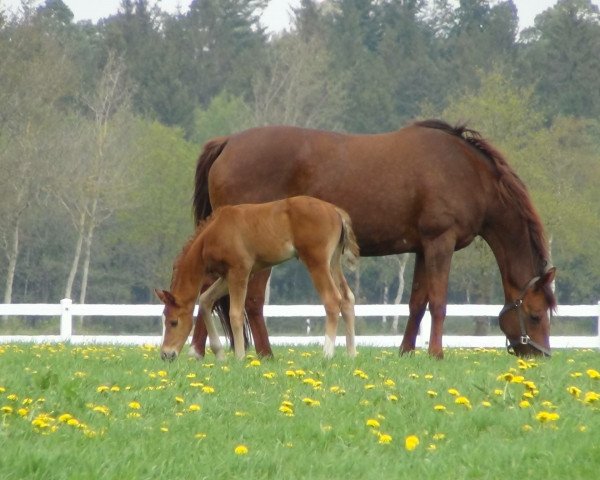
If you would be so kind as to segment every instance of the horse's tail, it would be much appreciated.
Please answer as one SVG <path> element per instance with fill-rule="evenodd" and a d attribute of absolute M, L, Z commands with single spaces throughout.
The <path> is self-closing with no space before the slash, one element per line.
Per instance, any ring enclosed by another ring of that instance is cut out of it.
<path fill-rule="evenodd" d="M 213 211 L 209 196 L 208 185 L 208 175 L 212 166 L 227 144 L 229 137 L 225 136 L 211 139 L 204 146 L 203 150 L 198 159 L 196 167 L 194 188 L 193 205 L 193 212 L 196 225 L 208 217 Z M 219 317 L 224 333 L 233 349 L 234 344 L 233 335 L 229 313 L 229 297 L 228 295 L 216 301 L 213 310 Z M 246 349 L 250 343 L 250 334 L 246 323 L 244 326 L 244 340 Z"/>
<path fill-rule="evenodd" d="M 208 141 L 204 146 L 203 150 L 198 159 L 196 167 L 194 188 L 193 205 L 194 216 L 196 225 L 209 216 L 212 212 L 212 207 L 210 203 L 208 188 L 208 174 L 215 161 L 222 152 L 228 141 L 228 137 L 218 137 Z"/>
<path fill-rule="evenodd" d="M 340 241 L 343 259 L 345 264 L 352 269 L 355 269 L 357 265 L 359 256 L 359 248 L 352 226 L 351 219 L 347 212 L 340 208 L 336 207 L 336 209 L 342 220 L 342 231 Z"/>

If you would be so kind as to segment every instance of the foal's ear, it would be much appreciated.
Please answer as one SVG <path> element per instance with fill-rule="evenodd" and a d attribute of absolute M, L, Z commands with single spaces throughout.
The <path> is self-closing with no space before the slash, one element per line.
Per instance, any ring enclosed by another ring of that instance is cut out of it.
<path fill-rule="evenodd" d="M 157 296 L 161 301 L 161 302 L 167 306 L 177 306 L 177 303 L 174 296 L 168 291 L 155 289 L 154 291 Z"/>
<path fill-rule="evenodd" d="M 555 277 L 556 271 L 556 267 L 551 267 L 543 274 L 535 284 L 536 288 L 536 289 L 540 289 L 549 284 L 552 283 Z"/>

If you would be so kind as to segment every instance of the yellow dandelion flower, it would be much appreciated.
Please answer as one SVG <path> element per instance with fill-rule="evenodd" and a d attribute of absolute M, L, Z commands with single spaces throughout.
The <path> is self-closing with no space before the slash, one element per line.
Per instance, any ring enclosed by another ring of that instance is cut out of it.
<path fill-rule="evenodd" d="M 531 406 L 530 402 L 526 400 L 522 400 L 519 404 L 519 407 L 522 408 L 522 409 L 531 407 Z"/>
<path fill-rule="evenodd" d="M 438 404 L 433 407 L 435 411 L 445 411 L 447 410 L 446 406 L 445 406 L 441 404 Z"/>
<path fill-rule="evenodd" d="M 165 433 L 169 432 L 169 428 L 166 426 L 162 426 L 160 429 L 160 431 Z"/>
<path fill-rule="evenodd" d="M 163 370 L 161 370 L 157 372 L 157 375 L 160 377 L 166 377 L 168 376 L 168 372 Z"/>
<path fill-rule="evenodd" d="M 212 394 L 216 391 L 215 390 L 213 387 L 209 386 L 203 386 L 202 389 L 203 392 L 207 394 Z"/>
<path fill-rule="evenodd" d="M 387 399 L 392 402 L 396 402 L 398 401 L 398 397 L 396 395 L 392 394 L 391 394 L 387 396 Z"/>
<path fill-rule="evenodd" d="M 405 438 L 405 448 L 407 451 L 411 451 L 415 450 L 418 446 L 420 442 L 418 437 L 415 435 L 410 435 Z"/>
<path fill-rule="evenodd" d="M 523 383 L 525 380 L 523 376 L 519 375 L 514 375 L 512 378 L 511 383 Z"/>
<path fill-rule="evenodd" d="M 485 400 L 481 402 L 481 405 L 484 407 L 491 407 L 491 403 L 489 401 Z"/>
<path fill-rule="evenodd" d="M 587 430 L 587 426 L 583 425 L 579 425 L 578 428 L 579 431 L 582 432 L 586 432 Z"/>
<path fill-rule="evenodd" d="M 306 397 L 302 399 L 303 403 L 304 403 L 309 406 L 314 407 L 320 406 L 320 401 L 312 399 L 308 397 Z"/>
<path fill-rule="evenodd" d="M 385 381 L 384 379 L 383 385 L 387 387 L 394 387 L 396 385 L 394 381 L 391 379 L 386 379 Z"/>
<path fill-rule="evenodd" d="M 17 414 L 22 417 L 25 417 L 29 412 L 27 408 L 21 408 L 17 410 Z"/>
<path fill-rule="evenodd" d="M 285 375 L 289 377 L 294 377 L 296 376 L 296 372 L 293 370 L 286 370 Z"/>
<path fill-rule="evenodd" d="M 345 394 L 346 392 L 344 389 L 339 386 L 335 385 L 335 386 L 330 387 L 330 392 L 341 395 Z"/>
<path fill-rule="evenodd" d="M 284 406 L 291 408 L 293 408 L 293 404 L 292 402 L 288 400 L 285 400 L 281 402 L 281 405 Z"/>
<path fill-rule="evenodd" d="M 129 409 L 130 408 L 136 410 L 141 408 L 141 404 L 140 403 L 136 401 L 133 401 L 128 404 Z"/>
<path fill-rule="evenodd" d="M 242 444 L 235 446 L 234 453 L 237 455 L 245 455 L 249 453 L 249 450 L 247 446 Z"/>
<path fill-rule="evenodd" d="M 279 408 L 279 411 L 285 415 L 288 416 L 294 416 L 294 412 L 292 408 L 288 406 L 282 404 Z"/>
<path fill-rule="evenodd" d="M 371 418 L 366 421 L 366 426 L 377 429 L 380 428 L 380 424 L 378 420 Z"/>
<path fill-rule="evenodd" d="M 207 434 L 203 432 L 199 432 L 195 434 L 194 437 L 195 438 L 199 440 L 205 439 L 207 436 Z"/>
<path fill-rule="evenodd" d="M 184 398 L 180 396 L 176 396 L 175 398 L 175 402 L 178 403 L 184 403 Z"/>
<path fill-rule="evenodd" d="M 373 384 L 365 384 L 364 388 L 367 390 L 370 390 L 375 388 L 375 385 Z"/>
<path fill-rule="evenodd" d="M 454 388 L 451 388 L 447 390 L 450 395 L 456 396 L 460 396 L 460 394 L 458 390 Z"/>
<path fill-rule="evenodd" d="M 94 406 L 92 409 L 92 411 L 97 412 L 103 414 L 107 416 L 110 415 L 110 411 L 108 407 L 106 406 L 98 405 L 100 406 Z"/>
<path fill-rule="evenodd" d="M 138 412 L 131 412 L 127 414 L 127 418 L 135 418 L 133 419 L 141 418 L 141 414 Z"/>
<path fill-rule="evenodd" d="M 201 410 L 201 406 L 197 404 L 192 404 L 188 406 L 188 411 L 192 412 L 196 412 Z"/>
<path fill-rule="evenodd" d="M 600 379 L 600 372 L 594 369 L 588 369 L 587 371 L 586 369 L 586 374 L 592 379 Z"/>
<path fill-rule="evenodd" d="M 359 405 L 362 406 L 369 406 L 371 404 L 370 400 L 366 399 L 362 399 L 359 401 Z"/>
<path fill-rule="evenodd" d="M 556 408 L 556 407 L 551 401 L 547 400 L 541 402 L 541 405 L 546 408 Z"/>
<path fill-rule="evenodd" d="M 105 385 L 100 385 L 102 386 L 97 387 L 96 391 L 99 393 L 108 392 L 110 389 L 111 388 Z"/>
<path fill-rule="evenodd" d="M 249 362 L 248 366 L 252 367 L 256 367 L 261 365 L 261 364 L 260 360 L 256 359 L 254 359 Z"/>
<path fill-rule="evenodd" d="M 31 405 L 33 402 L 34 401 L 30 398 L 24 398 L 22 402 L 22 405 Z"/>
<path fill-rule="evenodd" d="M 79 421 L 75 418 L 70 418 L 67 422 L 66 421 L 67 425 L 75 427 L 79 427 L 81 425 Z"/>
<path fill-rule="evenodd" d="M 5 393 L 6 389 L 5 387 L 1 386 L 0 387 L 0 393 Z"/>
<path fill-rule="evenodd" d="M 275 378 L 276 377 L 276 373 L 274 372 L 266 372 L 261 375 L 265 378 L 270 380 Z"/>
<path fill-rule="evenodd" d="M 119 392 L 121 390 L 119 386 L 117 385 L 113 385 L 110 389 L 111 392 Z"/>
<path fill-rule="evenodd" d="M 432 390 L 428 390 L 427 393 L 428 396 L 432 398 L 437 397 L 438 395 L 438 393 L 436 391 Z"/>
<path fill-rule="evenodd" d="M 597 393 L 593 391 L 587 391 L 585 395 L 583 401 L 584 403 L 589 404 L 594 403 L 600 400 L 600 394 Z"/>
<path fill-rule="evenodd" d="M 6 398 L 11 401 L 16 401 L 18 400 L 18 396 L 15 394 L 8 394 Z"/>
<path fill-rule="evenodd" d="M 234 415 L 237 417 L 244 417 L 249 415 L 249 413 L 245 411 L 235 411 Z"/>
<path fill-rule="evenodd" d="M 446 436 L 445 435 L 444 433 L 435 433 L 432 438 L 437 441 L 439 441 L 444 440 Z"/>
<path fill-rule="evenodd" d="M 414 379 L 418 379 L 419 377 L 419 375 L 415 373 L 411 373 L 410 375 L 409 373 L 409 378 Z"/>
<path fill-rule="evenodd" d="M 471 405 L 470 400 L 466 397 L 464 396 L 460 396 L 455 399 L 455 403 L 461 405 L 462 405 L 469 409 L 472 408 Z"/>
<path fill-rule="evenodd" d="M 0 412 L 2 412 L 4 414 L 10 414 L 13 412 L 13 408 L 10 406 L 6 405 L 1 407 L 0 408 Z"/>
<path fill-rule="evenodd" d="M 68 413 L 64 413 L 66 414 L 63 414 L 58 417 L 58 421 L 62 423 L 66 423 L 74 417 L 70 414 Z"/>
<path fill-rule="evenodd" d="M 497 378 L 498 381 L 503 381 L 510 382 L 513 380 L 514 376 L 512 373 L 509 372 L 499 375 Z"/>
<path fill-rule="evenodd" d="M 362 379 L 367 379 L 369 378 L 367 374 L 363 371 L 359 369 L 355 369 L 353 372 L 353 375 L 358 377 Z"/>
<path fill-rule="evenodd" d="M 430 380 L 434 378 L 435 377 L 431 374 L 426 374 L 424 377 L 425 379 Z"/>
<path fill-rule="evenodd" d="M 435 451 L 437 448 L 438 447 L 434 444 L 429 444 L 427 448 L 428 451 Z"/>
<path fill-rule="evenodd" d="M 493 395 L 500 396 L 504 394 L 504 391 L 501 389 L 495 389 L 493 393 L 495 394 Z"/>
<path fill-rule="evenodd" d="M 389 444 L 391 443 L 393 438 L 392 437 L 391 435 L 383 433 L 380 433 L 378 436 L 378 443 L 381 444 Z"/>
<path fill-rule="evenodd" d="M 536 415 L 535 419 L 542 423 L 551 422 L 558 420 L 560 418 L 559 414 L 558 414 L 554 412 L 541 411 Z"/>
<path fill-rule="evenodd" d="M 524 424 L 521 428 L 524 432 L 532 431 L 533 429 L 533 427 L 532 426 L 528 424 Z"/>
<path fill-rule="evenodd" d="M 567 390 L 570 394 L 576 398 L 580 398 L 579 397 L 581 393 L 581 389 L 575 386 L 571 386 L 567 388 Z"/>
<path fill-rule="evenodd" d="M 295 373 L 295 376 L 301 377 L 305 375 L 307 373 L 304 370 L 300 369 L 296 369 L 294 373 Z"/>
<path fill-rule="evenodd" d="M 191 379 L 196 378 L 196 373 L 192 373 L 194 372 L 188 374 L 187 373 L 186 378 Z"/>
<path fill-rule="evenodd" d="M 569 375 L 574 378 L 578 378 L 582 376 L 583 374 L 580 372 L 573 372 Z"/>

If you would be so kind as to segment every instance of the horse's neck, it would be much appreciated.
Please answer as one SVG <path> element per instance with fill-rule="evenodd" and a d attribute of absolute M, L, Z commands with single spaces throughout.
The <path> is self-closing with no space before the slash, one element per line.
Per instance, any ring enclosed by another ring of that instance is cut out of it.
<path fill-rule="evenodd" d="M 496 259 L 501 275 L 506 300 L 511 301 L 518 297 L 526 284 L 534 277 L 540 273 L 538 268 L 540 260 L 532 245 L 529 229 L 524 219 L 516 217 L 507 223 L 503 222 L 494 227 L 488 228 L 482 235 L 490 247 Z"/>
<path fill-rule="evenodd" d="M 184 257 L 180 260 L 172 281 L 172 292 L 178 299 L 184 303 L 194 303 L 200 292 L 202 277 L 202 266 L 201 257 L 199 253 L 201 250 L 199 242 L 195 241 L 188 249 Z"/>

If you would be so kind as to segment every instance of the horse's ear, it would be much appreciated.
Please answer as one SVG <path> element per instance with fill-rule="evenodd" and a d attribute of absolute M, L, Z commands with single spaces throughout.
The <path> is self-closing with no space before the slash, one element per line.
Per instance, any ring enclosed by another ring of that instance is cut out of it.
<path fill-rule="evenodd" d="M 547 285 L 550 285 L 554 280 L 556 272 L 556 267 L 552 267 L 547 270 L 544 273 L 535 284 L 536 288 L 536 289 L 540 289 Z"/>
<path fill-rule="evenodd" d="M 155 289 L 155 293 L 162 303 L 168 306 L 177 306 L 177 303 L 173 295 L 168 291 Z"/>

